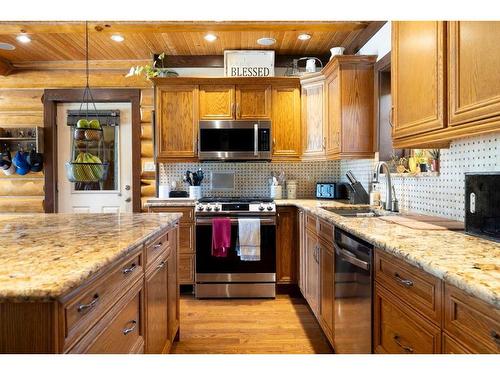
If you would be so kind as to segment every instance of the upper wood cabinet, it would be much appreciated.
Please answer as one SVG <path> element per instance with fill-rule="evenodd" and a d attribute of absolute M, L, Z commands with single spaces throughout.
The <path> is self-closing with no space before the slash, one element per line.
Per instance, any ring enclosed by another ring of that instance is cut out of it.
<path fill-rule="evenodd" d="M 326 118 L 325 91 L 325 81 L 323 74 L 317 74 L 301 80 L 301 107 L 302 129 L 302 142 L 303 159 L 313 159 L 320 160 L 325 158 L 326 140 L 325 130 Z"/>
<path fill-rule="evenodd" d="M 272 156 L 273 160 L 300 160 L 301 152 L 301 132 L 300 109 L 300 91 L 298 86 L 289 87 L 285 86 L 276 86 L 272 88 Z"/>
<path fill-rule="evenodd" d="M 391 55 L 393 116 L 393 145 L 398 148 L 446 147 L 452 139 L 475 135 L 499 130 L 500 112 L 500 54 L 497 47 L 500 36 L 500 22 L 457 21 L 451 22 L 398 21 L 392 23 L 392 51 Z"/>
<path fill-rule="evenodd" d="M 164 162 L 172 160 L 194 159 L 197 155 L 197 144 L 198 110 L 198 86 L 194 85 L 167 85 L 156 87 L 156 143 L 156 154 L 158 162 Z"/>
<path fill-rule="evenodd" d="M 500 51 L 498 47 L 500 40 L 500 22 L 466 21 L 448 22 L 448 79 L 449 101 L 448 105 L 449 125 L 453 127 L 463 124 L 482 126 L 496 122 L 498 128 L 500 117 Z"/>
<path fill-rule="evenodd" d="M 236 95 L 236 107 L 235 109 L 236 119 L 271 119 L 271 85 L 237 85 L 235 93 Z"/>
<path fill-rule="evenodd" d="M 199 90 L 199 96 L 200 118 L 202 120 L 229 120 L 234 118 L 235 107 L 234 98 L 234 85 L 200 85 Z"/>
<path fill-rule="evenodd" d="M 271 85 L 251 85 L 200 85 L 200 120 L 207 120 L 257 119 L 269 119 L 271 116 Z"/>
<path fill-rule="evenodd" d="M 326 65 L 322 72 L 325 76 L 326 112 L 327 125 L 326 130 L 326 153 L 327 159 L 336 159 L 363 158 L 372 157 L 374 152 L 373 141 L 373 103 L 374 75 L 373 66 L 376 60 L 376 56 L 337 56 Z"/>
<path fill-rule="evenodd" d="M 392 31 L 392 47 L 391 60 L 393 115 L 393 138 L 399 138 L 444 128 L 446 124 L 445 113 L 445 89 L 444 85 L 445 73 L 445 24 L 441 21 L 435 21 L 417 22 L 410 21 L 406 22 L 393 22 Z"/>

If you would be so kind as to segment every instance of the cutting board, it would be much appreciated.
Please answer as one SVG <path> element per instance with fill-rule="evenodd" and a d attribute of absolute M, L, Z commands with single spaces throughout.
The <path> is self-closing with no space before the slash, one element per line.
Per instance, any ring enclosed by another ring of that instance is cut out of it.
<path fill-rule="evenodd" d="M 424 215 L 412 214 L 408 214 L 406 215 L 382 216 L 378 219 L 388 222 L 396 224 L 407 227 L 412 229 L 427 230 L 452 230 L 459 231 L 464 230 L 464 224 L 463 222 L 437 217 Z"/>

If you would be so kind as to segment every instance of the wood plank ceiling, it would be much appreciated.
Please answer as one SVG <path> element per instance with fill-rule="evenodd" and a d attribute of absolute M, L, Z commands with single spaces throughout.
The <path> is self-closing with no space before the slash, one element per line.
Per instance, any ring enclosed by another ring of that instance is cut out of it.
<path fill-rule="evenodd" d="M 168 55 L 222 55 L 224 50 L 235 49 L 274 49 L 278 55 L 322 56 L 328 55 L 330 47 L 345 46 L 348 53 L 354 53 L 359 46 L 361 40 L 374 34 L 385 22 L 352 21 L 340 22 L 150 22 L 89 22 L 90 40 L 89 56 L 91 60 L 139 60 L 150 59 L 153 53 L 164 52 Z M 5 64 L 11 64 L 15 68 L 17 64 L 36 61 L 79 61 L 85 58 L 84 22 L 0 22 L 0 43 L 8 43 L 17 47 L 11 51 L 0 49 L 0 59 Z M 271 37 L 276 39 L 276 43 L 268 48 L 257 44 L 257 39 L 262 37 Z M 28 34 L 32 41 L 24 44 L 15 39 L 21 34 Z M 202 38 L 208 33 L 212 33 L 218 36 L 217 41 L 211 43 Z M 109 38 L 114 34 L 121 35 L 126 39 L 119 44 Z M 297 38 L 302 32 L 312 35 L 308 41 L 302 41 Z"/>

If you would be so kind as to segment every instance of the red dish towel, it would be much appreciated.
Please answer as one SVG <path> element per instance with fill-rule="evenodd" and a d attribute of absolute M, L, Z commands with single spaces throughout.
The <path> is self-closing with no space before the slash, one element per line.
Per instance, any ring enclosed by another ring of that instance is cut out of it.
<path fill-rule="evenodd" d="M 212 256 L 217 257 L 227 257 L 229 249 L 231 245 L 231 222 L 229 218 L 212 218 Z"/>

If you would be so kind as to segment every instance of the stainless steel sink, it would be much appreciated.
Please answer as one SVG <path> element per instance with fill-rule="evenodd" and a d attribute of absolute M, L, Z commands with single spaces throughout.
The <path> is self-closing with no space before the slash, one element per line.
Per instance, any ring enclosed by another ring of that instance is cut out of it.
<path fill-rule="evenodd" d="M 357 207 L 353 208 L 342 208 L 324 207 L 321 208 L 325 210 L 336 214 L 345 217 L 376 217 L 385 216 L 379 210 L 375 210 L 368 207 L 358 208 Z"/>

